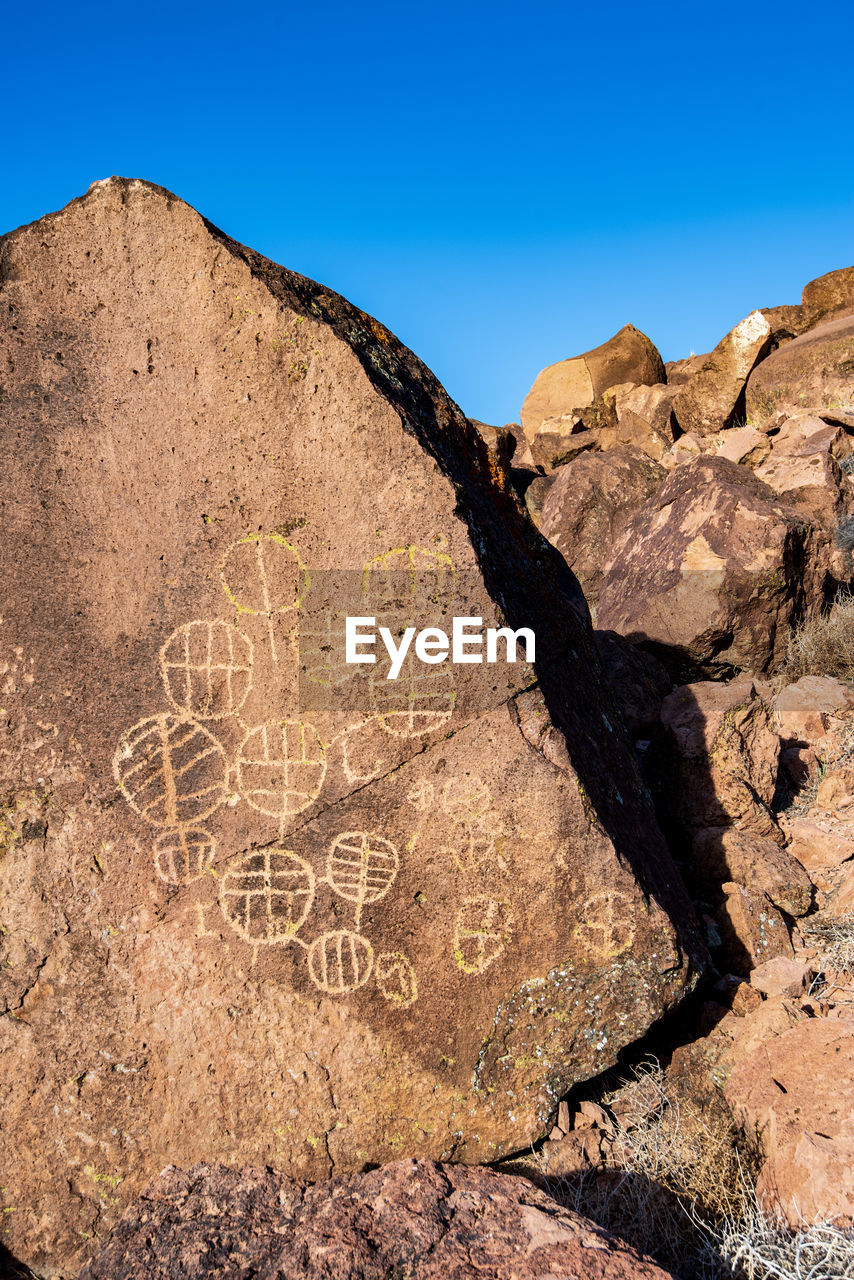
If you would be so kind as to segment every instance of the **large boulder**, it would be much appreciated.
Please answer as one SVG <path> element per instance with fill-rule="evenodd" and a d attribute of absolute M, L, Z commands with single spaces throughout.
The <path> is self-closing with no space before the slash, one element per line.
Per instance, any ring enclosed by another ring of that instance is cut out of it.
<path fill-rule="evenodd" d="M 547 367 L 538 375 L 522 406 L 521 421 L 527 438 L 531 442 L 551 419 L 550 430 L 557 430 L 556 423 L 562 419 L 566 421 L 565 432 L 569 433 L 571 419 L 576 411 L 591 405 L 609 388 L 622 383 L 651 385 L 665 382 L 665 370 L 659 353 L 647 336 L 631 325 L 625 325 L 618 333 L 597 348 Z"/>
<path fill-rule="evenodd" d="M 843 314 L 812 329 L 776 350 L 752 372 L 746 387 L 746 412 L 751 419 L 760 423 L 779 410 L 794 412 L 812 411 L 825 414 L 854 426 L 854 314 Z"/>
<path fill-rule="evenodd" d="M 636 510 L 653 494 L 666 474 L 645 452 L 623 445 L 603 452 L 585 452 L 558 469 L 544 499 L 538 523 L 541 530 L 564 557 L 578 579 L 594 614 L 603 563 L 611 546 Z"/>
<path fill-rule="evenodd" d="M 669 1274 L 619 1239 L 566 1208 L 525 1179 L 496 1172 L 411 1160 L 399 1160 L 379 1169 L 307 1186 L 264 1168 L 231 1169 L 202 1163 L 188 1171 L 168 1167 L 134 1202 L 97 1255 L 83 1270 L 79 1280 L 219 1280 L 223 1276 L 291 1277 L 303 1280 L 453 1280 L 476 1276 L 481 1280 L 541 1280 L 544 1276 L 583 1277 L 598 1280 L 668 1280 Z"/>
<path fill-rule="evenodd" d="M 664 660 L 687 669 L 713 674 L 733 669 L 760 671 L 775 667 L 785 656 L 789 624 L 808 607 L 817 608 L 826 571 L 826 549 L 816 541 L 814 528 L 786 506 L 750 470 L 719 457 L 702 456 L 678 466 L 628 524 L 609 552 L 599 590 L 598 625 L 651 645 Z"/>
<path fill-rule="evenodd" d="M 731 425 L 741 406 L 746 382 L 754 367 L 770 347 L 771 333 L 769 323 L 758 311 L 754 311 L 721 340 L 694 375 L 679 389 L 673 403 L 674 412 L 682 432 L 695 432 L 701 435 L 711 435 Z"/>
<path fill-rule="evenodd" d="M 546 1131 L 557 1100 L 571 1084 L 599 1072 L 679 999 L 691 981 L 691 919 L 597 660 L 587 606 L 565 563 L 532 526 L 510 483 L 507 462 L 490 449 L 425 368 L 384 327 L 331 292 L 238 246 L 170 193 L 145 183 L 112 178 L 55 214 L 0 241 L 3 346 L 2 771 L 0 1119 L 9 1247 L 34 1267 L 69 1272 L 150 1177 L 170 1161 L 270 1165 L 309 1180 L 411 1154 L 479 1163 L 525 1146 Z M 397 683 L 382 662 L 357 681 L 343 660 L 343 616 L 379 615 L 393 632 L 406 621 L 498 616 L 536 632 L 537 691 L 526 664 L 407 666 Z"/>

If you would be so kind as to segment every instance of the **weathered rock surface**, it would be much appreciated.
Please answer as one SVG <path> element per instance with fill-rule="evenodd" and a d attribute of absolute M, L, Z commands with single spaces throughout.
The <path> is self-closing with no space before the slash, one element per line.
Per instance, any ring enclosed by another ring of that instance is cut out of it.
<path fill-rule="evenodd" d="M 621 383 L 652 385 L 665 382 L 664 367 L 657 349 L 644 334 L 631 325 L 626 325 L 608 341 L 595 349 L 547 367 L 537 377 L 522 406 L 521 421 L 527 438 L 531 442 L 547 421 L 565 419 L 568 425 L 573 413 L 590 405 L 609 388 Z"/>
<path fill-rule="evenodd" d="M 538 523 L 542 532 L 562 554 L 578 579 L 594 614 L 603 562 L 608 550 L 634 513 L 654 492 L 665 476 L 664 471 L 642 451 L 622 445 L 605 452 L 585 453 L 560 468 L 546 494 Z"/>
<path fill-rule="evenodd" d="M 403 1159 L 373 1171 L 307 1187 L 264 1168 L 235 1170 L 202 1163 L 187 1172 L 170 1166 L 132 1204 L 98 1255 L 84 1268 L 79 1280 L 217 1280 L 223 1276 L 252 1276 L 259 1280 L 298 1276 L 307 1280 L 482 1280 L 540 1280 L 547 1276 L 576 1280 L 665 1280 L 669 1274 L 625 1243 L 559 1204 L 524 1179 L 485 1170 Z"/>
<path fill-rule="evenodd" d="M 647 642 L 664 660 L 711 672 L 742 669 L 758 672 L 773 668 L 785 655 L 789 623 L 808 606 L 817 608 L 827 564 L 810 525 L 779 502 L 774 493 L 747 469 L 717 457 L 701 457 L 677 467 L 621 533 L 605 565 L 599 591 L 598 626 Z"/>
<path fill-rule="evenodd" d="M 701 435 L 714 434 L 730 425 L 740 406 L 748 378 L 757 363 L 770 347 L 771 333 L 769 323 L 758 311 L 754 311 L 737 325 L 712 351 L 705 362 L 688 382 L 681 386 L 673 403 L 676 418 L 683 432 L 696 432 Z"/>
<path fill-rule="evenodd" d="M 780 410 L 797 412 L 807 410 L 830 413 L 854 427 L 854 315 L 843 315 L 820 325 L 781 347 L 758 365 L 749 378 L 746 389 L 746 409 L 749 416 L 759 422 Z"/>
<path fill-rule="evenodd" d="M 678 430 L 672 406 L 677 390 L 664 384 L 618 387 L 614 396 L 614 410 L 617 420 L 616 426 L 603 425 L 599 439 L 599 447 L 604 449 L 619 445 L 628 445 L 641 450 L 658 462 L 672 445 Z"/>
<path fill-rule="evenodd" d="M 738 826 L 765 836 L 772 822 L 769 811 L 776 785 L 780 740 L 773 727 L 771 708 L 758 696 L 751 676 L 742 676 L 726 684 L 709 680 L 676 688 L 662 703 L 661 720 L 672 737 L 679 759 L 679 806 L 685 824 L 692 829 Z"/>
<path fill-rule="evenodd" d="M 707 827 L 696 832 L 692 841 L 692 866 L 699 880 L 709 886 L 718 886 L 734 881 L 755 894 L 763 894 L 780 910 L 794 917 L 806 915 L 812 903 L 812 883 L 804 867 L 790 849 L 782 848 L 777 840 L 734 827 Z"/>
<path fill-rule="evenodd" d="M 2 984 L 8 1013 L 0 1022 L 0 1149 L 10 1248 L 34 1267 L 68 1274 L 149 1178 L 169 1162 L 188 1167 L 202 1159 L 273 1166 L 307 1180 L 412 1153 L 478 1163 L 524 1145 L 548 1129 L 557 1100 L 571 1083 L 599 1071 L 679 998 L 690 980 L 691 912 L 680 891 L 598 663 L 586 606 L 571 573 L 526 517 L 501 461 L 417 360 L 382 326 L 335 295 L 235 244 L 171 194 L 148 184 L 112 178 L 63 210 L 0 241 L 3 367 L 2 722 Z M 489 667 L 486 681 L 456 682 L 448 664 L 387 684 L 382 665 L 352 705 L 338 703 L 342 613 L 389 610 L 400 595 L 408 614 L 428 605 L 535 629 L 539 691 L 513 696 L 532 676 L 522 667 Z M 342 571 L 351 587 L 346 606 L 334 592 Z"/>
<path fill-rule="evenodd" d="M 751 1131 L 760 1133 L 766 1158 L 756 1191 L 771 1206 L 778 1205 L 792 1226 L 815 1220 L 854 1220 L 854 1021 L 818 1018 L 806 1020 L 757 1046 L 735 1064 L 725 1089 L 727 1100 Z"/>

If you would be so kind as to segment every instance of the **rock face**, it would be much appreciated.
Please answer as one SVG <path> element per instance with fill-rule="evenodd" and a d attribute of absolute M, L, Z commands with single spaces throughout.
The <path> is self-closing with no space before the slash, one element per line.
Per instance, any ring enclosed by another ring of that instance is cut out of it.
<path fill-rule="evenodd" d="M 642 451 L 621 445 L 604 453 L 585 453 L 559 468 L 545 498 L 538 523 L 541 530 L 562 554 L 580 582 L 589 604 L 595 606 L 603 559 L 603 549 L 611 546 L 636 510 L 653 494 L 666 473 Z"/>
<path fill-rule="evenodd" d="M 772 668 L 785 654 L 788 624 L 808 599 L 817 605 L 825 569 L 810 526 L 777 500 L 774 493 L 747 469 L 718 457 L 701 457 L 678 466 L 623 531 L 604 566 L 599 593 L 598 626 L 650 643 L 664 660 L 685 661 L 691 668 L 716 672 L 734 668 L 758 672 Z"/>
<path fill-rule="evenodd" d="M 507 468 L 417 360 L 382 326 L 335 295 L 234 243 L 165 190 L 115 178 L 1 243 L 3 394 L 2 852 L 0 1146 L 10 1248 L 33 1267 L 68 1271 L 159 1168 L 206 1159 L 274 1166 L 300 1178 L 318 1178 L 413 1153 L 480 1163 L 542 1135 L 565 1088 L 601 1069 L 679 998 L 691 980 L 689 916 L 598 665 L 585 601 L 561 558 L 536 532 L 510 485 Z M 344 681 L 342 614 L 420 617 L 428 605 L 536 631 L 538 691 L 524 665 L 487 667 L 480 686 L 446 663 L 389 683 L 381 663 L 355 691 Z"/>
<path fill-rule="evenodd" d="M 444 1280 L 476 1276 L 484 1280 L 539 1280 L 546 1276 L 599 1280 L 665 1280 L 670 1275 L 626 1244 L 556 1202 L 523 1179 L 481 1169 L 402 1160 L 377 1170 L 307 1187 L 266 1169 L 233 1170 L 203 1163 L 186 1172 L 169 1167 L 134 1202 L 100 1253 L 84 1268 L 79 1280 L 216 1280 L 225 1275 L 250 1275 L 260 1280 L 299 1276 L 307 1280 L 386 1280 L 393 1275 L 412 1280 Z"/>
<path fill-rule="evenodd" d="M 854 1020 L 808 1019 L 758 1046 L 735 1065 L 726 1087 L 726 1098 L 742 1121 L 762 1138 L 766 1159 L 757 1187 L 758 1195 L 771 1207 L 778 1206 L 793 1227 L 814 1220 L 854 1221 Z"/>
<path fill-rule="evenodd" d="M 854 315 L 843 315 L 820 325 L 781 347 L 758 366 L 751 375 L 746 388 L 746 407 L 748 415 L 760 422 L 779 410 L 801 411 L 807 409 L 831 414 L 854 426 Z"/>
<path fill-rule="evenodd" d="M 522 406 L 521 421 L 527 438 L 531 442 L 550 420 L 549 430 L 557 431 L 560 418 L 567 419 L 566 432 L 574 411 L 590 405 L 609 388 L 622 383 L 649 385 L 665 382 L 664 367 L 657 349 L 643 333 L 631 325 L 627 325 L 604 344 L 583 354 L 547 367 L 537 377 Z"/>
<path fill-rule="evenodd" d="M 769 323 L 757 310 L 742 321 L 722 340 L 695 374 L 679 390 L 672 406 L 682 432 L 696 432 L 701 435 L 713 434 L 729 426 L 739 406 L 748 377 L 756 364 L 770 347 L 771 332 Z"/>

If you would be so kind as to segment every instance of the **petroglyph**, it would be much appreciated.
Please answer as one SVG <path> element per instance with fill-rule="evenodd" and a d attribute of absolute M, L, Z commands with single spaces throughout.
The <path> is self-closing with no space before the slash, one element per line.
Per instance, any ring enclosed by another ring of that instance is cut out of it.
<path fill-rule="evenodd" d="M 221 563 L 221 579 L 226 595 L 236 608 L 238 614 L 261 615 L 266 618 L 269 644 L 274 664 L 278 666 L 279 658 L 274 629 L 274 615 L 290 613 L 299 609 L 310 584 L 310 576 L 296 549 L 279 534 L 252 533 L 241 538 L 227 549 Z"/>
<path fill-rule="evenodd" d="M 316 938 L 309 949 L 308 959 L 310 976 L 317 987 L 323 992 L 334 995 L 350 994 L 368 981 L 373 963 L 373 950 L 367 939 L 349 930 L 344 929 L 325 933 Z"/>
<path fill-rule="evenodd" d="M 408 798 L 421 816 L 410 844 L 413 849 L 429 824 L 432 847 L 452 860 L 462 872 L 471 873 L 485 867 L 493 867 L 503 874 L 507 869 L 507 860 L 502 851 L 509 837 L 490 791 L 478 775 L 449 779 L 441 788 L 423 779 L 413 786 Z"/>
<path fill-rule="evenodd" d="M 252 944 L 277 944 L 290 942 L 306 919 L 315 898 L 315 878 L 310 864 L 290 850 L 274 848 L 250 852 L 239 856 L 231 861 L 220 883 L 219 899 L 224 916 L 239 935 Z"/>
<path fill-rule="evenodd" d="M 364 832 L 344 832 L 336 837 L 329 851 L 327 866 L 327 879 L 332 888 L 341 896 L 360 905 L 379 901 L 388 893 L 397 874 L 399 863 L 399 854 L 391 842 L 380 837 Z"/>
<path fill-rule="evenodd" d="M 375 979 L 382 996 L 391 1003 L 406 1007 L 414 1003 L 417 998 L 417 978 L 414 968 L 406 956 L 399 952 L 380 954 L 375 960 Z"/>
<path fill-rule="evenodd" d="M 262 813 L 282 819 L 297 814 L 309 806 L 319 796 L 326 773 L 325 749 L 313 727 L 298 721 L 282 721 L 256 727 L 250 730 L 238 749 L 237 762 L 237 784 L 241 795 L 251 807 Z"/>
<path fill-rule="evenodd" d="M 163 713 L 141 720 L 123 735 L 114 756 L 113 769 L 116 782 L 131 808 L 146 821 L 156 826 L 173 828 L 198 821 L 214 812 L 224 799 L 226 769 L 225 754 L 221 745 L 209 730 L 193 720 L 167 713 Z"/>
<path fill-rule="evenodd" d="M 219 720 L 239 712 L 251 688 L 253 654 L 251 641 L 233 625 L 221 620 L 189 622 L 178 628 L 160 649 L 160 667 L 166 695 L 176 712 L 201 720 Z"/>
<path fill-rule="evenodd" d="M 166 830 L 156 840 L 154 846 L 155 869 L 158 877 L 166 883 L 176 885 L 187 885 L 201 878 L 213 863 L 217 842 L 201 827 L 182 827 L 175 830 Z"/>
<path fill-rule="evenodd" d="M 586 950 L 603 959 L 611 959 L 629 949 L 634 941 L 635 931 L 631 901 L 627 895 L 618 889 L 598 892 L 586 900 L 581 911 L 581 919 L 572 932 Z"/>
<path fill-rule="evenodd" d="M 459 968 L 466 974 L 481 974 L 503 953 L 510 939 L 512 930 L 512 916 L 508 902 L 483 896 L 464 899 L 457 913 L 454 940 L 454 957 Z"/>

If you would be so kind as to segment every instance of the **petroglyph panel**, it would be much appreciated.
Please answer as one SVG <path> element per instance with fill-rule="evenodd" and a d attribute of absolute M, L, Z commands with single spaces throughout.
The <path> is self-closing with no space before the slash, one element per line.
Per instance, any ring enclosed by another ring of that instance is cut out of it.
<path fill-rule="evenodd" d="M 173 828 L 205 818 L 221 804 L 224 798 L 226 762 L 223 748 L 210 731 L 193 720 L 163 712 L 140 721 L 122 736 L 113 761 L 114 776 L 127 802 L 138 815 L 153 825 Z"/>
<path fill-rule="evenodd" d="M 252 808 L 271 816 L 283 818 L 299 813 L 315 801 L 321 790 L 326 772 L 325 750 L 316 731 L 311 725 L 296 721 L 283 721 L 259 726 L 250 730 L 240 745 L 237 758 L 237 782 L 241 795 Z"/>
<path fill-rule="evenodd" d="M 272 532 L 247 535 L 231 545 L 224 554 L 221 569 L 221 578 L 226 594 L 239 613 L 270 615 L 280 612 L 288 612 L 299 608 L 309 586 L 310 576 L 297 551 L 284 537 Z"/>
<path fill-rule="evenodd" d="M 629 897 L 618 889 L 597 892 L 585 901 L 581 909 L 579 923 L 575 926 L 574 935 L 584 947 L 603 959 L 612 958 L 628 950 L 632 945 L 635 935 L 634 913 Z"/>
<path fill-rule="evenodd" d="M 379 989 L 386 1000 L 401 1007 L 407 1007 L 414 1003 L 418 994 L 416 971 L 405 955 L 399 952 L 393 953 L 382 953 L 376 957 L 375 968 L 375 978 Z"/>
<path fill-rule="evenodd" d="M 315 898 L 315 878 L 311 866 L 292 851 L 275 848 L 246 853 L 232 860 L 221 880 L 219 899 L 224 916 L 239 935 L 252 944 L 275 944 L 291 942 L 306 918 Z"/>
<path fill-rule="evenodd" d="M 217 720 L 239 713 L 251 688 L 253 660 L 252 644 L 246 636 L 235 627 L 222 620 L 190 622 L 178 628 L 160 650 L 161 673 L 166 694 L 176 711 L 199 720 Z"/>
<path fill-rule="evenodd" d="M 373 966 L 373 948 L 367 939 L 349 930 L 344 929 L 324 933 L 315 939 L 309 950 L 308 959 L 310 976 L 316 987 L 325 993 L 336 996 L 352 993 L 367 982 Z"/>
<path fill-rule="evenodd" d="M 503 954 L 510 939 L 512 928 L 512 916 L 509 903 L 484 896 L 464 899 L 457 913 L 454 938 L 454 957 L 459 968 L 466 974 L 480 975 Z"/>
<path fill-rule="evenodd" d="M 156 875 L 166 883 L 176 885 L 189 885 L 204 876 L 214 862 L 216 842 L 205 829 L 194 827 L 182 827 L 176 830 L 167 830 L 157 837 L 154 846 L 154 856 Z"/>
<path fill-rule="evenodd" d="M 381 837 L 363 832 L 354 831 L 339 834 L 330 848 L 327 865 L 327 879 L 332 888 L 341 896 L 360 905 L 377 902 L 389 892 L 399 867 L 399 855 L 393 844 Z"/>

